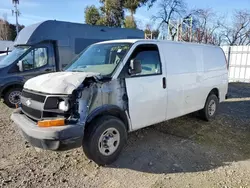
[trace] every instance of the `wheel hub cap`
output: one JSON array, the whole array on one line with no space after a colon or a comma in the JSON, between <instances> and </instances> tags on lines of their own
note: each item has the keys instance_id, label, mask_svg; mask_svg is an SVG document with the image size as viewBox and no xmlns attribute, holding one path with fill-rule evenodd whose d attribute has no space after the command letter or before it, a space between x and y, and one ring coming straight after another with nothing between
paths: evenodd
<instances>
[{"instance_id":1,"label":"wheel hub cap","mask_svg":"<svg viewBox=\"0 0 250 188\"><path fill-rule=\"evenodd\" d=\"M216 104L214 100L211 100L209 103L208 108L208 112L210 116L213 116L216 110Z\"/></svg>"},{"instance_id":2,"label":"wheel hub cap","mask_svg":"<svg viewBox=\"0 0 250 188\"><path fill-rule=\"evenodd\" d=\"M11 92L8 98L9 98L10 103L15 104L16 104L20 103L20 99L21 93L20 91L14 91L12 92Z\"/></svg>"},{"instance_id":3,"label":"wheel hub cap","mask_svg":"<svg viewBox=\"0 0 250 188\"><path fill-rule=\"evenodd\" d=\"M110 129L105 130L102 134L99 140L99 150L103 155L108 156L114 153L117 149L119 145L120 141L120 135L117 129L113 128L108 128Z\"/></svg>"}]
</instances>

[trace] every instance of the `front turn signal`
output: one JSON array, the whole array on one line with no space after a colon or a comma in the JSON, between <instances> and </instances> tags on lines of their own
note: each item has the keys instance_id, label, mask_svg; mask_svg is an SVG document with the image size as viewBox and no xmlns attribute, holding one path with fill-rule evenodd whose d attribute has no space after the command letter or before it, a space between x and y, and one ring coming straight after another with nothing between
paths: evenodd
<instances>
[{"instance_id":1,"label":"front turn signal","mask_svg":"<svg viewBox=\"0 0 250 188\"><path fill-rule=\"evenodd\" d=\"M47 127L60 126L64 126L65 124L65 119L56 119L54 120L48 120L38 121L38 123L37 123L39 127Z\"/></svg>"}]
</instances>

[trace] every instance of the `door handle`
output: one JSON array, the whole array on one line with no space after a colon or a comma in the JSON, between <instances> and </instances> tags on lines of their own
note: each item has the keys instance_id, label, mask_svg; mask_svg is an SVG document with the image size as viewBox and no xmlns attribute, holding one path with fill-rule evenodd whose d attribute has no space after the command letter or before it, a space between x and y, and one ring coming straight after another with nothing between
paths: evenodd
<instances>
[{"instance_id":1,"label":"door handle","mask_svg":"<svg viewBox=\"0 0 250 188\"><path fill-rule=\"evenodd\" d=\"M162 80L163 88L166 89L166 77L163 77Z\"/></svg>"}]
</instances>

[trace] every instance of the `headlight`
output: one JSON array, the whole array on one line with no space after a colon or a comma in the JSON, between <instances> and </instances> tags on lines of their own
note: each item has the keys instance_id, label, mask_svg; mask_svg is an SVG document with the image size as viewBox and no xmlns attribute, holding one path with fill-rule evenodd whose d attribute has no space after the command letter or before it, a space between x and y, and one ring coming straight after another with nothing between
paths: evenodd
<instances>
[{"instance_id":1,"label":"headlight","mask_svg":"<svg viewBox=\"0 0 250 188\"><path fill-rule=\"evenodd\" d=\"M67 101L62 101L58 103L60 104L59 105L58 108L63 111L65 111L65 112L69 110L69 102Z\"/></svg>"}]
</instances>

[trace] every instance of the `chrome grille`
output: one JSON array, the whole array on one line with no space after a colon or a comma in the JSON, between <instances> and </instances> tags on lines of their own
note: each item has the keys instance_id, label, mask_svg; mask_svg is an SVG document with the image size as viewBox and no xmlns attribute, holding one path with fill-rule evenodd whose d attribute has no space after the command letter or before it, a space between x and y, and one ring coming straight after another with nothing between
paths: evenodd
<instances>
[{"instance_id":1,"label":"chrome grille","mask_svg":"<svg viewBox=\"0 0 250 188\"><path fill-rule=\"evenodd\" d=\"M42 118L42 111L41 111L34 109L31 108L27 106L23 105L22 104L22 109L23 113L24 113L33 119L38 120Z\"/></svg>"},{"instance_id":2,"label":"chrome grille","mask_svg":"<svg viewBox=\"0 0 250 188\"><path fill-rule=\"evenodd\" d=\"M41 95L26 91L27 90L23 90L22 92L22 96L26 98L33 99L31 100L37 101L43 103L44 103L44 102L46 98L46 96L45 95Z\"/></svg>"},{"instance_id":3,"label":"chrome grille","mask_svg":"<svg viewBox=\"0 0 250 188\"><path fill-rule=\"evenodd\" d=\"M26 90L24 89L22 93L21 100L21 107L24 114L25 114L32 119L37 120L52 118L57 117L63 117L67 114L66 113L57 109L57 106L57 105L59 105L52 100L48 100L51 99L59 97L67 97L67 95L49 95L38 93L36 93L32 91Z\"/></svg>"}]
</instances>

